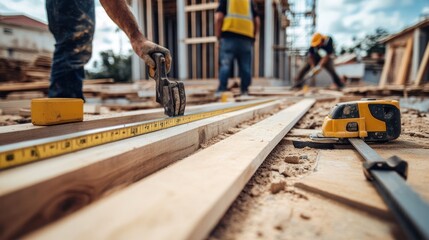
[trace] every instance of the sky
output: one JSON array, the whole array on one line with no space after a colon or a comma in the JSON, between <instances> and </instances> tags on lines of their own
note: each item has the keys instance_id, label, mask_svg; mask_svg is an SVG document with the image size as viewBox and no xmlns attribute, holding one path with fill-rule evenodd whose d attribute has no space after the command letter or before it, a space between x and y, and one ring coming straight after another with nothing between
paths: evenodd
<instances>
[{"instance_id":1,"label":"sky","mask_svg":"<svg viewBox=\"0 0 429 240\"><path fill-rule=\"evenodd\" d=\"M392 33L399 31L404 28L417 22L423 14L429 14L429 0L321 0L317 0L317 31L332 36L338 48L342 46L352 46L354 37L359 38L374 32L376 28L381 27ZM98 54L101 51L111 49L115 52L127 53L131 48L129 41L122 31L116 32L117 28L107 15L98 0L95 0L96 6L96 28L93 45L93 57L88 67L93 69L93 62L99 59ZM0 2L0 14L6 14L23 13L46 23L45 0L9 0Z\"/></svg>"},{"instance_id":2,"label":"sky","mask_svg":"<svg viewBox=\"0 0 429 240\"><path fill-rule=\"evenodd\" d=\"M429 15L429 0L333 0L325 1L318 0L317 9L317 28L320 32L331 35L337 43L337 45L351 46L353 37L361 38L369 33L374 33L375 29L379 27L386 29L390 33L394 33L417 22L423 14Z\"/></svg>"}]
</instances>

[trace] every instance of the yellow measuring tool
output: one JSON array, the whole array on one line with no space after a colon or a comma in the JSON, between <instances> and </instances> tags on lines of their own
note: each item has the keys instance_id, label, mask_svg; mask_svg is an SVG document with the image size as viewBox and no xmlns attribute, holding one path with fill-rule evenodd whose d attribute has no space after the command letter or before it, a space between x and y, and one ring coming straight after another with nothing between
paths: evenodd
<instances>
[{"instance_id":1,"label":"yellow measuring tool","mask_svg":"<svg viewBox=\"0 0 429 240\"><path fill-rule=\"evenodd\" d=\"M112 142L168 128L227 113L259 105L273 101L273 99L268 100L258 101L220 109L170 118L128 124L102 128L46 138L21 142L0 146L0 169L4 169L52 157Z\"/></svg>"}]
</instances>

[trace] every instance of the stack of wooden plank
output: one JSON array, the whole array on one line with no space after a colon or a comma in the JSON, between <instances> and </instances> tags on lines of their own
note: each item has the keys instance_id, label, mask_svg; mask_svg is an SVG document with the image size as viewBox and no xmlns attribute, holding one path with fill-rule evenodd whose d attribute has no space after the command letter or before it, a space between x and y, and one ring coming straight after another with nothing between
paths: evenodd
<instances>
[{"instance_id":1,"label":"stack of wooden plank","mask_svg":"<svg viewBox=\"0 0 429 240\"><path fill-rule=\"evenodd\" d=\"M42 81L46 82L49 81L49 76L51 67L52 57L47 54L36 55L34 59L26 60L28 61L2 58L0 60L0 82L35 82Z\"/></svg>"},{"instance_id":2,"label":"stack of wooden plank","mask_svg":"<svg viewBox=\"0 0 429 240\"><path fill-rule=\"evenodd\" d=\"M29 64L29 62L18 60L13 60L2 58L0 58L0 82L4 83L5 82L18 81L18 82L26 80L25 76L25 72L23 69L27 68Z\"/></svg>"},{"instance_id":3,"label":"stack of wooden plank","mask_svg":"<svg viewBox=\"0 0 429 240\"><path fill-rule=\"evenodd\" d=\"M49 55L39 55L32 64L26 69L25 70L26 81L34 82L37 81L49 81L49 78L52 61L52 57Z\"/></svg>"}]
</instances>

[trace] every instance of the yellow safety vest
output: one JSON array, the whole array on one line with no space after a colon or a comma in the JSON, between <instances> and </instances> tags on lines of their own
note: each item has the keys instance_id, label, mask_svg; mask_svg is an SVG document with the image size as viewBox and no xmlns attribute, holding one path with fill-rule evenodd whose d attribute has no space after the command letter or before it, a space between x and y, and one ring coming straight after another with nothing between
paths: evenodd
<instances>
[{"instance_id":1,"label":"yellow safety vest","mask_svg":"<svg viewBox=\"0 0 429 240\"><path fill-rule=\"evenodd\" d=\"M222 27L222 32L231 32L243 35L252 38L254 37L254 26L251 5L251 0L228 0L227 13L224 19Z\"/></svg>"}]
</instances>

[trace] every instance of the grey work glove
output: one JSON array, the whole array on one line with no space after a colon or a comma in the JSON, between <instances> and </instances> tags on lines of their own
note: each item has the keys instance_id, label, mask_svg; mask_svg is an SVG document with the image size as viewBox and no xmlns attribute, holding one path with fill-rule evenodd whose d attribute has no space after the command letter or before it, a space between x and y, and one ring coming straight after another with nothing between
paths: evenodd
<instances>
[{"instance_id":1,"label":"grey work glove","mask_svg":"<svg viewBox=\"0 0 429 240\"><path fill-rule=\"evenodd\" d=\"M143 38L137 40L131 41L132 46L137 55L144 60L144 61L149 67L149 76L154 77L156 66L155 62L152 58L151 55L156 52L159 52L163 54L165 58L166 68L167 73L170 71L172 59L171 55L169 50L163 47Z\"/></svg>"}]
</instances>

